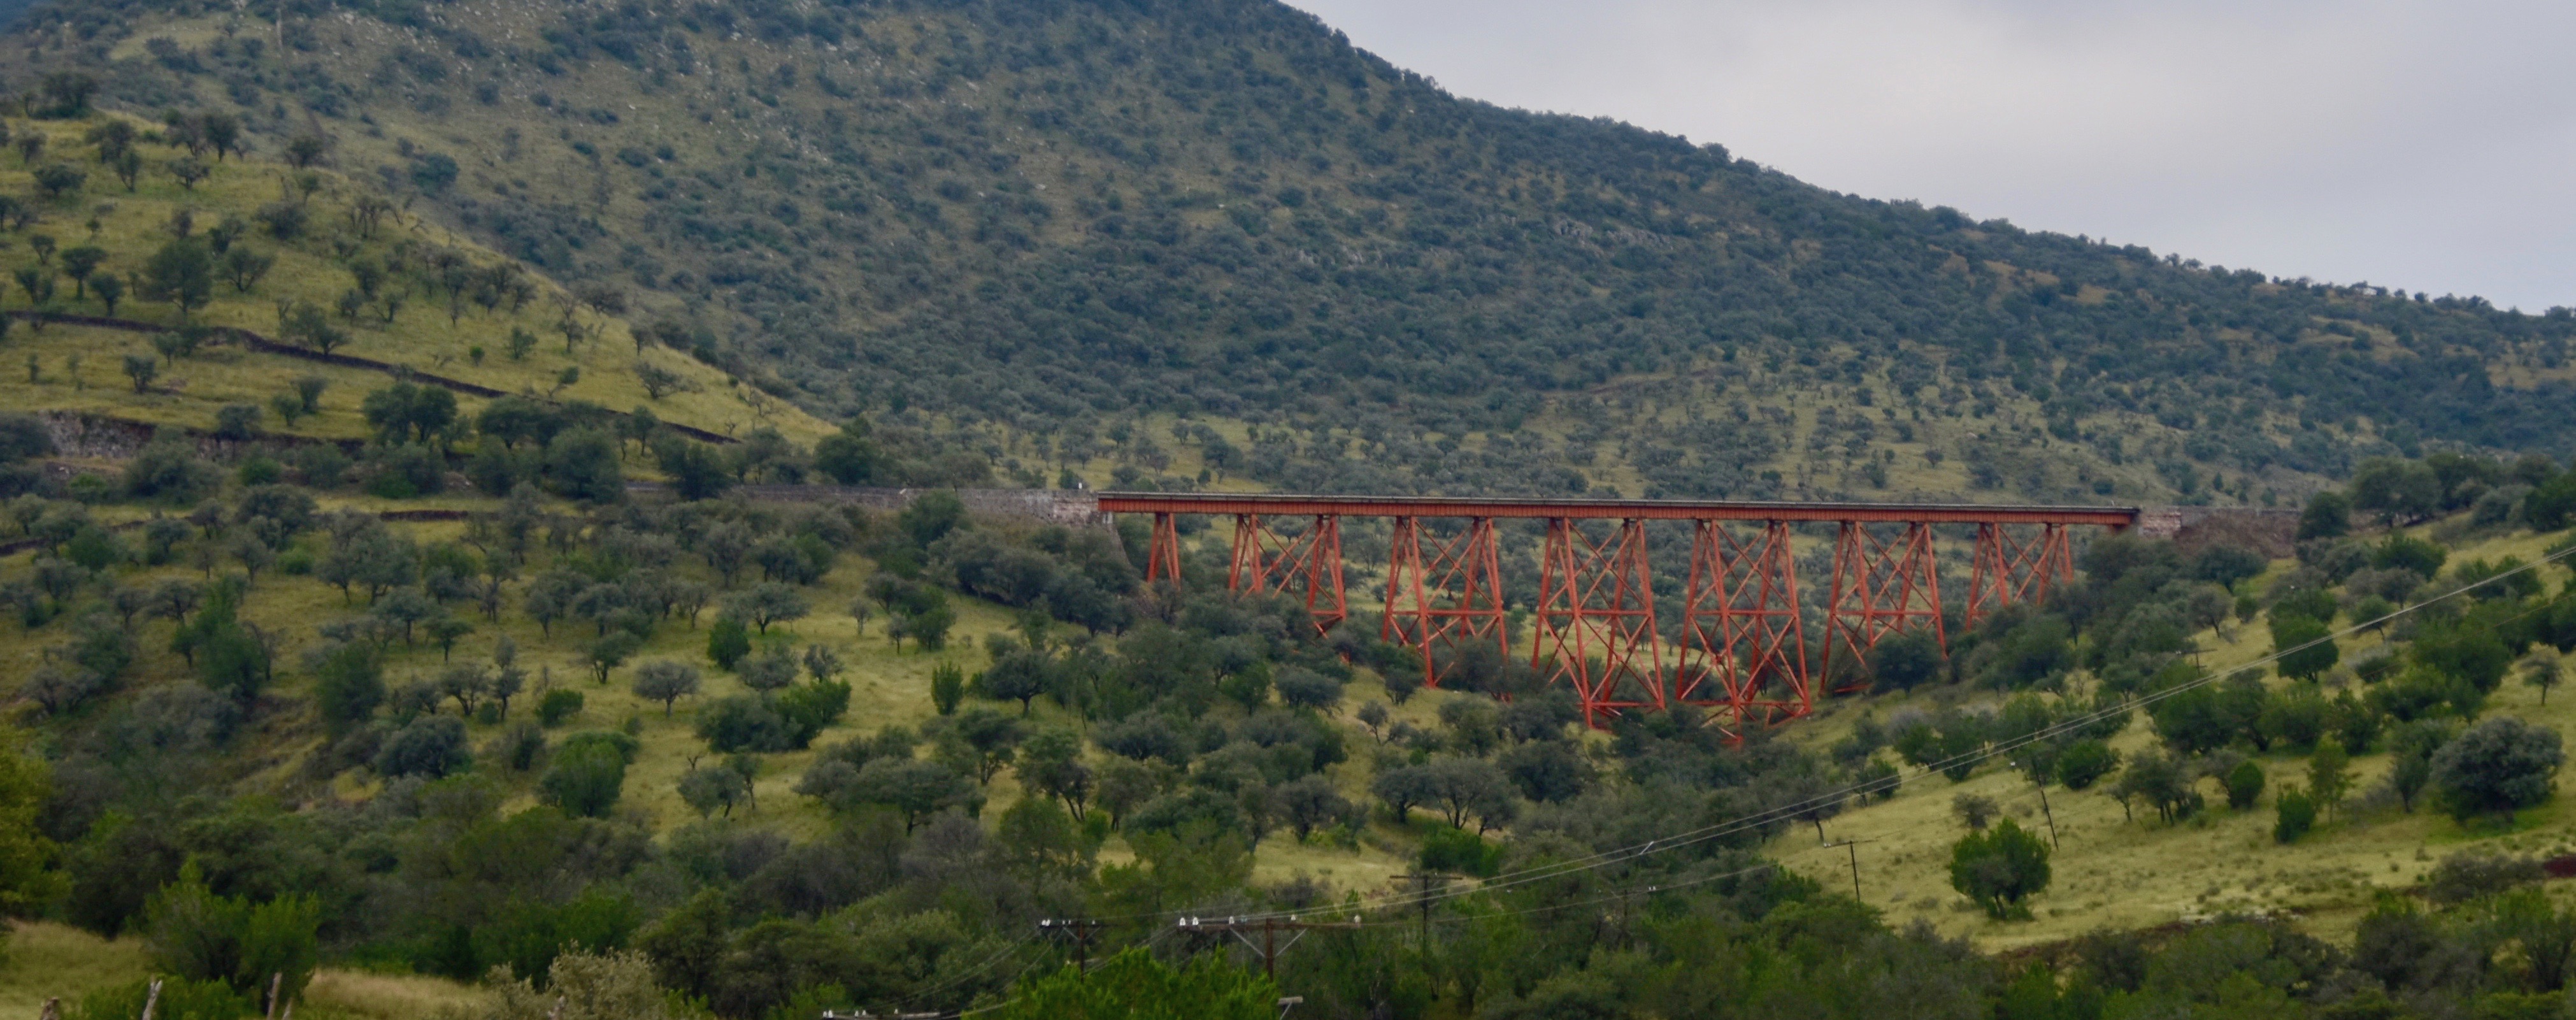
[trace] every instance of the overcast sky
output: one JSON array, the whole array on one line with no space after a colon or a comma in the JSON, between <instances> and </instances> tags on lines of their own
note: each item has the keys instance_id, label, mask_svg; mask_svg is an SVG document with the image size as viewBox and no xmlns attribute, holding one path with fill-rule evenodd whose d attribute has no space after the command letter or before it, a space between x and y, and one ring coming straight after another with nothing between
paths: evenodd
<instances>
[{"instance_id":1,"label":"overcast sky","mask_svg":"<svg viewBox=\"0 0 2576 1020\"><path fill-rule=\"evenodd\" d=\"M1948 0L1292 0L1391 62L1433 77L1454 94L1513 107L1611 117L1710 143L1823 187L1884 199L1911 198L2033 228L2084 234L2274 275L2487 297L2502 306L2576 305L2576 60L2576 4L2558 0L2277 0L2273 2Z\"/></svg>"}]
</instances>

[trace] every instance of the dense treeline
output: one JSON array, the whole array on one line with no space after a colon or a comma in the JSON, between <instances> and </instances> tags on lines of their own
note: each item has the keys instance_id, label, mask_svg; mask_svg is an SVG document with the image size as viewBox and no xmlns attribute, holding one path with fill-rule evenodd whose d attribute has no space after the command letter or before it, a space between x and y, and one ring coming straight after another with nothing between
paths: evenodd
<instances>
[{"instance_id":1,"label":"dense treeline","mask_svg":"<svg viewBox=\"0 0 2576 1020\"><path fill-rule=\"evenodd\" d=\"M1215 414L1263 426L1252 450L1187 434L1211 470L1296 488L1552 492L1598 484L1589 457L1611 451L1654 493L1707 496L1884 488L1894 445L1930 438L1982 488L2058 497L2136 490L2239 501L2424 444L2561 452L2569 315L2505 313L2478 301L2278 280L1916 206L1832 195L1709 147L1612 123L1502 110L1449 96L1283 5L1231 1L1146 4L634 5L536 11L538 31L500 40L439 4L371 3L339 8L400 27L407 42L364 45L307 3L252 4L283 46L247 34L198 47L166 42L107 71L101 54L148 16L197 8L156 0L41 8L13 37L29 71L89 66L105 101L156 110L217 86L240 105L244 136L295 137L316 117L349 159L549 273L640 288L661 324L648 333L838 417L863 408L1009 426L1025 480L1049 481L1043 466L1113 449L1148 481L1166 456L1105 435L1143 413ZM519 125L469 151L420 131L392 149L360 141L382 116L430 127L469 108ZM1566 428L1542 456L1465 437L1513 432L1544 410ZM1774 400L1783 389L1816 395L1836 416L1819 420ZM586 183L587 195L513 183L552 175ZM670 115L630 124L642 102Z\"/></svg>"}]
</instances>

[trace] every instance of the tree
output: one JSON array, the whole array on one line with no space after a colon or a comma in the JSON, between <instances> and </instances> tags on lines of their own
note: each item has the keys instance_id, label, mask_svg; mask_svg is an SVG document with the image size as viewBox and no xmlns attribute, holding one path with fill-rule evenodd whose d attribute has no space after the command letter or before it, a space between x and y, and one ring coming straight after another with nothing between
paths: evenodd
<instances>
[{"instance_id":1,"label":"tree","mask_svg":"<svg viewBox=\"0 0 2576 1020\"><path fill-rule=\"evenodd\" d=\"M298 169L307 169L322 161L328 150L329 142L323 135L309 131L297 133L288 140L283 153L290 165Z\"/></svg>"},{"instance_id":2,"label":"tree","mask_svg":"<svg viewBox=\"0 0 2576 1020\"><path fill-rule=\"evenodd\" d=\"M707 645L707 656L720 669L730 670L752 651L748 630L741 621L730 616L722 616L710 627Z\"/></svg>"},{"instance_id":3,"label":"tree","mask_svg":"<svg viewBox=\"0 0 2576 1020\"><path fill-rule=\"evenodd\" d=\"M789 724L769 700L745 695L736 695L719 699L701 708L696 730L713 749L723 753L748 752L773 753L788 750L791 743Z\"/></svg>"},{"instance_id":4,"label":"tree","mask_svg":"<svg viewBox=\"0 0 2576 1020\"><path fill-rule=\"evenodd\" d=\"M280 335L287 340L308 346L326 356L349 340L349 334L333 324L321 308L309 303L299 302L286 315L280 325Z\"/></svg>"},{"instance_id":5,"label":"tree","mask_svg":"<svg viewBox=\"0 0 2576 1020\"><path fill-rule=\"evenodd\" d=\"M437 693L456 700L461 717L472 718L476 702L491 692L491 673L482 663L453 664L441 672L436 684Z\"/></svg>"},{"instance_id":6,"label":"tree","mask_svg":"<svg viewBox=\"0 0 2576 1020\"><path fill-rule=\"evenodd\" d=\"M935 813L953 807L980 806L981 799L971 779L936 762L912 759L878 758L859 768L845 797L853 804L873 804L891 807L901 814L908 834Z\"/></svg>"},{"instance_id":7,"label":"tree","mask_svg":"<svg viewBox=\"0 0 2576 1020\"><path fill-rule=\"evenodd\" d=\"M2526 496L2522 509L2525 522L2539 532L2555 531L2566 527L2576 519L2576 470L2558 474L2536 487Z\"/></svg>"},{"instance_id":8,"label":"tree","mask_svg":"<svg viewBox=\"0 0 2576 1020\"><path fill-rule=\"evenodd\" d=\"M2098 738L2074 741L2058 754L2055 763L2057 781L2069 790L2080 791L2088 788L2105 775L2119 767L2119 754Z\"/></svg>"},{"instance_id":9,"label":"tree","mask_svg":"<svg viewBox=\"0 0 2576 1020\"><path fill-rule=\"evenodd\" d=\"M1982 832L2000 813L2000 807L1990 798L1974 794L1962 793L1954 796L1952 804L1953 812L1965 827L1976 832Z\"/></svg>"},{"instance_id":10,"label":"tree","mask_svg":"<svg viewBox=\"0 0 2576 1020\"><path fill-rule=\"evenodd\" d=\"M59 199L67 193L78 193L86 182L86 173L68 164L54 163L37 168L33 175L34 181L49 199Z\"/></svg>"},{"instance_id":11,"label":"tree","mask_svg":"<svg viewBox=\"0 0 2576 1020\"><path fill-rule=\"evenodd\" d=\"M725 467L719 454L706 444L675 435L666 434L656 439L652 447L658 466L669 476L678 495L685 500L704 500L720 495L735 483L735 478Z\"/></svg>"},{"instance_id":12,"label":"tree","mask_svg":"<svg viewBox=\"0 0 2576 1020\"><path fill-rule=\"evenodd\" d=\"M2332 668L2339 661L2340 651L2327 624L2296 614L2286 615L2276 612L2270 624L2276 653L2280 656L2275 665L2283 676L2301 680L2313 680Z\"/></svg>"},{"instance_id":13,"label":"tree","mask_svg":"<svg viewBox=\"0 0 2576 1020\"><path fill-rule=\"evenodd\" d=\"M2028 918L2026 899L2044 890L2051 883L2050 852L2045 840L2027 832L2010 819L2005 819L1988 832L1967 834L1955 844L1949 870L1952 887L1980 904L1993 919Z\"/></svg>"},{"instance_id":14,"label":"tree","mask_svg":"<svg viewBox=\"0 0 2576 1020\"><path fill-rule=\"evenodd\" d=\"M634 370L638 382L647 390L649 399L657 401L666 393L679 388L685 382L679 375L643 359L637 359Z\"/></svg>"},{"instance_id":15,"label":"tree","mask_svg":"<svg viewBox=\"0 0 2576 1020\"><path fill-rule=\"evenodd\" d=\"M2310 797L2331 819L2351 789L2354 779L2347 752L2339 740L2329 737L2318 742L2310 760L2309 785Z\"/></svg>"},{"instance_id":16,"label":"tree","mask_svg":"<svg viewBox=\"0 0 2576 1020\"><path fill-rule=\"evenodd\" d=\"M90 101L101 86L92 75L71 71L59 71L46 74L41 81L39 91L45 103L41 115L61 119L74 119L86 116L90 111Z\"/></svg>"},{"instance_id":17,"label":"tree","mask_svg":"<svg viewBox=\"0 0 2576 1020\"><path fill-rule=\"evenodd\" d=\"M2248 760L2238 763L2221 778L2231 810L2240 811L2249 810L2256 804L2268 778L2262 767L2254 761Z\"/></svg>"},{"instance_id":18,"label":"tree","mask_svg":"<svg viewBox=\"0 0 2576 1020\"><path fill-rule=\"evenodd\" d=\"M2336 490L2322 490L2311 497L2301 513L2296 532L2296 538L2301 541L2337 538L2349 533L2353 504L2350 498Z\"/></svg>"},{"instance_id":19,"label":"tree","mask_svg":"<svg viewBox=\"0 0 2576 1020\"><path fill-rule=\"evenodd\" d=\"M942 662L933 668L930 684L935 711L942 716L953 715L963 699L965 691L965 678L961 668L952 663Z\"/></svg>"},{"instance_id":20,"label":"tree","mask_svg":"<svg viewBox=\"0 0 2576 1020\"><path fill-rule=\"evenodd\" d=\"M76 299L85 298L87 282L106 259L108 252L94 245L82 245L64 251L61 256L64 274L76 282Z\"/></svg>"},{"instance_id":21,"label":"tree","mask_svg":"<svg viewBox=\"0 0 2576 1020\"><path fill-rule=\"evenodd\" d=\"M776 692L794 683L798 673L796 661L783 649L773 647L767 651L744 658L736 664L737 678L747 687L764 694Z\"/></svg>"},{"instance_id":22,"label":"tree","mask_svg":"<svg viewBox=\"0 0 2576 1020\"><path fill-rule=\"evenodd\" d=\"M2437 790L2443 808L2460 822L2482 815L2504 815L2545 802L2554 788L2553 776L2563 762L2561 739L2556 730L2510 718L2486 719L2455 738L2431 756L2431 785Z\"/></svg>"},{"instance_id":23,"label":"tree","mask_svg":"<svg viewBox=\"0 0 2576 1020\"><path fill-rule=\"evenodd\" d=\"M997 700L1018 701L1022 706L1023 718L1030 714L1034 698L1046 692L1052 686L1053 660L1043 652L1023 650L1000 656L982 675L980 685L984 696Z\"/></svg>"},{"instance_id":24,"label":"tree","mask_svg":"<svg viewBox=\"0 0 2576 1020\"><path fill-rule=\"evenodd\" d=\"M619 443L614 436L602 429L575 429L561 434L548 444L546 452L546 474L556 491L565 497L597 504L614 503L624 498L624 480L618 456Z\"/></svg>"},{"instance_id":25,"label":"tree","mask_svg":"<svg viewBox=\"0 0 2576 1020\"><path fill-rule=\"evenodd\" d=\"M151 300L166 301L177 307L184 321L192 311L211 299L214 282L212 257L203 240L192 236L174 239L157 250L147 262L139 280L143 296Z\"/></svg>"},{"instance_id":26,"label":"tree","mask_svg":"<svg viewBox=\"0 0 2576 1020\"><path fill-rule=\"evenodd\" d=\"M2143 799L2157 810L2160 820L2170 823L2194 813L2201 800L2179 761L2151 750L2136 754L2108 792L2123 803L2124 813L2128 812L2131 799Z\"/></svg>"},{"instance_id":27,"label":"tree","mask_svg":"<svg viewBox=\"0 0 2576 1020\"><path fill-rule=\"evenodd\" d=\"M640 951L591 952L575 949L555 955L544 967L547 977L541 989L531 976L496 985L495 1002L484 1015L491 1020L673 1020L686 1015L655 982L654 962Z\"/></svg>"},{"instance_id":28,"label":"tree","mask_svg":"<svg viewBox=\"0 0 2576 1020\"><path fill-rule=\"evenodd\" d=\"M871 426L864 417L854 417L838 432L817 442L814 448L813 460L815 469L843 485L863 485L874 481L881 468L881 454L871 438Z\"/></svg>"},{"instance_id":29,"label":"tree","mask_svg":"<svg viewBox=\"0 0 2576 1020\"><path fill-rule=\"evenodd\" d=\"M1317 829L1339 824L1354 814L1354 807L1325 776L1307 775L1280 785L1274 792L1282 810L1283 818L1302 843Z\"/></svg>"},{"instance_id":30,"label":"tree","mask_svg":"<svg viewBox=\"0 0 2576 1020\"><path fill-rule=\"evenodd\" d=\"M2493 629L2473 619L2425 627L2408 651L2412 659L2448 678L2466 683L2482 694L2495 691L2510 670L2514 655L2512 648Z\"/></svg>"},{"instance_id":31,"label":"tree","mask_svg":"<svg viewBox=\"0 0 2576 1020\"><path fill-rule=\"evenodd\" d=\"M314 676L317 707L325 721L338 731L366 722L386 697L380 657L371 645L353 642L333 645L312 656L310 670Z\"/></svg>"},{"instance_id":32,"label":"tree","mask_svg":"<svg viewBox=\"0 0 2576 1020\"><path fill-rule=\"evenodd\" d=\"M538 784L542 798L572 817L605 818L620 798L625 772L634 750L634 739L618 733L589 732L570 737L554 752L551 766Z\"/></svg>"},{"instance_id":33,"label":"tree","mask_svg":"<svg viewBox=\"0 0 2576 1020\"><path fill-rule=\"evenodd\" d=\"M605 684L611 671L619 666L641 646L642 640L630 631L618 630L598 639L588 646L586 653L587 661L593 672L595 683Z\"/></svg>"},{"instance_id":34,"label":"tree","mask_svg":"<svg viewBox=\"0 0 2576 1020\"><path fill-rule=\"evenodd\" d=\"M1344 699L1344 686L1341 681L1314 671L1295 666L1285 666L1278 671L1273 682L1283 704L1295 707L1329 712Z\"/></svg>"},{"instance_id":35,"label":"tree","mask_svg":"<svg viewBox=\"0 0 2576 1020\"><path fill-rule=\"evenodd\" d=\"M425 715L396 731L385 741L374 762L376 771L387 778L418 776L434 779L464 770L471 762L463 720L443 715Z\"/></svg>"},{"instance_id":36,"label":"tree","mask_svg":"<svg viewBox=\"0 0 2576 1020\"><path fill-rule=\"evenodd\" d=\"M186 980L222 982L238 993L265 996L276 980L277 1002L299 993L318 962L317 932L323 913L322 901L308 894L281 895L265 902L218 895L208 888L196 860L182 865L178 879L154 893L146 903L144 925L149 934L151 955L158 968Z\"/></svg>"},{"instance_id":37,"label":"tree","mask_svg":"<svg viewBox=\"0 0 2576 1020\"><path fill-rule=\"evenodd\" d=\"M979 784L989 784L994 776L1013 760L1027 731L1020 721L988 708L974 707L942 721L946 724L940 731L941 740L964 768L971 770Z\"/></svg>"},{"instance_id":38,"label":"tree","mask_svg":"<svg viewBox=\"0 0 2576 1020\"><path fill-rule=\"evenodd\" d=\"M2284 786L2276 801L2275 840L2283 844L2294 843L2312 829L2317 813L2315 801L2305 792L2294 786Z\"/></svg>"},{"instance_id":39,"label":"tree","mask_svg":"<svg viewBox=\"0 0 2576 1020\"><path fill-rule=\"evenodd\" d=\"M2439 544L2400 532L2391 532L2371 550L2371 564L2378 569L2409 569L2429 581L2437 576L2448 557L2447 551Z\"/></svg>"},{"instance_id":40,"label":"tree","mask_svg":"<svg viewBox=\"0 0 2576 1020\"><path fill-rule=\"evenodd\" d=\"M1025 787L1061 801L1077 822L1084 816L1093 781L1093 771L1080 760L1082 741L1079 735L1068 729L1049 727L1037 731L1024 742L1015 769Z\"/></svg>"},{"instance_id":41,"label":"tree","mask_svg":"<svg viewBox=\"0 0 2576 1020\"><path fill-rule=\"evenodd\" d=\"M225 276L236 287L236 292L246 294L256 287L275 265L276 257L256 252L246 245L236 244L224 253L221 264Z\"/></svg>"},{"instance_id":42,"label":"tree","mask_svg":"<svg viewBox=\"0 0 2576 1020\"><path fill-rule=\"evenodd\" d=\"M398 382L368 393L361 401L361 414L377 434L378 440L389 445L409 442L428 443L442 435L457 419L457 406L454 393L441 387Z\"/></svg>"},{"instance_id":43,"label":"tree","mask_svg":"<svg viewBox=\"0 0 2576 1020\"><path fill-rule=\"evenodd\" d=\"M642 699L664 702L667 718L671 713L677 698L697 694L700 686L700 673L696 667L672 660L657 660L641 664L635 669L634 693Z\"/></svg>"},{"instance_id":44,"label":"tree","mask_svg":"<svg viewBox=\"0 0 2576 1020\"><path fill-rule=\"evenodd\" d=\"M809 676L819 682L828 682L836 679L846 668L836 652L829 647L821 644L808 644L802 656L801 660Z\"/></svg>"},{"instance_id":45,"label":"tree","mask_svg":"<svg viewBox=\"0 0 2576 1020\"><path fill-rule=\"evenodd\" d=\"M43 758L30 754L25 738L14 729L0 725L0 916L29 916L52 898L61 877L47 868L55 850L38 821L52 792L49 771Z\"/></svg>"},{"instance_id":46,"label":"tree","mask_svg":"<svg viewBox=\"0 0 2576 1020\"><path fill-rule=\"evenodd\" d=\"M112 273L101 273L90 279L89 286L95 293L108 316L114 316L118 305L127 290L123 279Z\"/></svg>"},{"instance_id":47,"label":"tree","mask_svg":"<svg viewBox=\"0 0 2576 1020\"><path fill-rule=\"evenodd\" d=\"M1912 629L1888 636L1871 649L1868 659L1875 686L1880 690L1909 690L1938 678L1945 665L1940 645L1930 633L1920 629Z\"/></svg>"},{"instance_id":48,"label":"tree","mask_svg":"<svg viewBox=\"0 0 2576 1020\"><path fill-rule=\"evenodd\" d=\"M747 801L751 790L751 783L740 771L723 765L712 767L695 767L684 774L677 785L678 791L684 801L703 818L710 817L720 810L728 820L734 807Z\"/></svg>"},{"instance_id":49,"label":"tree","mask_svg":"<svg viewBox=\"0 0 2576 1020\"><path fill-rule=\"evenodd\" d=\"M2389 525L2417 520L2439 512L2444 492L2440 479L2432 467L2423 462L2382 458L2364 462L2356 471L2351 485L2352 505L2355 510L2376 513Z\"/></svg>"},{"instance_id":50,"label":"tree","mask_svg":"<svg viewBox=\"0 0 2576 1020\"><path fill-rule=\"evenodd\" d=\"M1232 965L1220 955L1201 955L1182 967L1167 966L1141 947L1127 950L1085 973L1070 966L1023 984L1016 994L993 1014L999 1020L1270 1020L1277 1011L1278 986L1258 973Z\"/></svg>"},{"instance_id":51,"label":"tree","mask_svg":"<svg viewBox=\"0 0 2576 1020\"><path fill-rule=\"evenodd\" d=\"M2526 657L2523 664L2527 684L2540 692L2541 704L2545 706L2549 691L2562 682L2564 677L2563 660L2554 648L2543 646L2537 648Z\"/></svg>"},{"instance_id":52,"label":"tree","mask_svg":"<svg viewBox=\"0 0 2576 1020\"><path fill-rule=\"evenodd\" d=\"M457 641L475 631L475 626L469 622L453 615L440 615L428 621L424 626L428 637L440 649L443 663L452 657L452 651Z\"/></svg>"},{"instance_id":53,"label":"tree","mask_svg":"<svg viewBox=\"0 0 2576 1020\"><path fill-rule=\"evenodd\" d=\"M147 393L158 371L158 363L151 355L127 354L123 358L123 369L130 379L134 392L138 394Z\"/></svg>"},{"instance_id":54,"label":"tree","mask_svg":"<svg viewBox=\"0 0 2576 1020\"><path fill-rule=\"evenodd\" d=\"M776 582L763 582L748 590L724 599L726 611L729 615L752 622L764 636L770 625L803 618L810 610L809 604L792 586Z\"/></svg>"},{"instance_id":55,"label":"tree","mask_svg":"<svg viewBox=\"0 0 2576 1020\"><path fill-rule=\"evenodd\" d=\"M945 648L949 632L956 620L955 611L946 598L934 591L932 600L923 609L903 619L903 629L923 650L937 651Z\"/></svg>"}]
</instances>

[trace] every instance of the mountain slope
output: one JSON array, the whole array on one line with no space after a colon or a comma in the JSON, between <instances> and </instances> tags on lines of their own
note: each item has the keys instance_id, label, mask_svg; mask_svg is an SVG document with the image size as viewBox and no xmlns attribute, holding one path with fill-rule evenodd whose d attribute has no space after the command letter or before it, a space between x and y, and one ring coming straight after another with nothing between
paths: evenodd
<instances>
[{"instance_id":1,"label":"mountain slope","mask_svg":"<svg viewBox=\"0 0 2576 1020\"><path fill-rule=\"evenodd\" d=\"M283 438L351 440L372 434L361 399L393 378L413 377L457 390L469 417L492 395L526 393L622 413L637 409L706 435L743 434L765 425L809 442L828 427L676 352L634 345L623 320L580 305L562 286L432 223L403 213L368 183L258 157L198 158L152 125L108 115L81 121L0 118L14 147L39 138L38 158L0 167L0 189L15 212L1 230L12 286L0 309L8 318L10 373L0 380L0 406L213 433L225 408L248 408L251 430ZM203 264L202 287L183 314L173 293L156 293L157 265L190 245ZM132 187L98 153L100 132L121 129L138 168ZM292 417L275 410L303 376L324 386ZM193 162L204 177L183 184L160 168ZM66 170L78 179L52 195L35 182Z\"/></svg>"},{"instance_id":2,"label":"mountain slope","mask_svg":"<svg viewBox=\"0 0 2576 1020\"><path fill-rule=\"evenodd\" d=\"M20 86L58 68L88 68L112 106L237 108L264 147L318 132L348 173L376 175L459 227L558 276L631 285L701 353L828 417L862 409L992 425L1025 482L1110 452L1144 478L1199 468L1277 486L1552 492L1594 486L1679 497L2009 491L2030 497L2254 500L2299 492L2367 455L2436 444L2566 453L2571 319L2267 278L1920 207L1836 195L1682 140L1612 123L1512 112L1457 98L1362 52L1304 14L1262 0L854 5L459 3L220 8L140 0L39 8L5 44ZM1149 430L1119 425L1149 414L1172 420L1178 458Z\"/></svg>"}]
</instances>

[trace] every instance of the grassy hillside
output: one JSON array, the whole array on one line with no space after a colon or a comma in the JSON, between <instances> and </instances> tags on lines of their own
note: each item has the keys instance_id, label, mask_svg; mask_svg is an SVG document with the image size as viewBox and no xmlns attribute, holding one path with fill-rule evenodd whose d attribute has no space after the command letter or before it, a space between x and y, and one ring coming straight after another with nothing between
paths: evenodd
<instances>
[{"instance_id":1,"label":"grassy hillside","mask_svg":"<svg viewBox=\"0 0 2576 1020\"><path fill-rule=\"evenodd\" d=\"M1303 14L1263 0L1143 4L634 5L611 12L549 2L216 7L134 0L41 8L3 42L17 87L69 68L99 80L98 104L141 112L205 108L236 114L261 152L310 135L343 172L400 190L421 214L571 281L614 282L688 346L829 418L862 408L970 427L1028 483L1118 470L1180 484L1242 475L1275 487L1705 496L1921 494L2258 503L2302 494L2365 456L2429 443L2564 453L2570 318L2503 313L2479 301L2291 281L1929 209L1828 193L1707 146L1614 124L1506 111L1461 99L1366 54ZM1195 429L1138 428L1180 416Z\"/></svg>"},{"instance_id":2,"label":"grassy hillside","mask_svg":"<svg viewBox=\"0 0 2576 1020\"><path fill-rule=\"evenodd\" d=\"M105 114L74 120L0 119L15 149L0 165L0 190L18 211L0 238L12 279L0 312L14 312L0 397L12 409L79 412L208 432L221 406L244 403L261 410L261 432L343 440L371 434L357 407L364 394L406 370L501 392L591 403L620 413L642 407L660 418L726 436L766 425L807 442L829 430L822 423L672 349L636 344L626 321L578 301L553 280L399 208L376 186L321 168L295 168L275 158L194 156L151 122ZM213 333L193 351L161 351L154 330L191 326L239 329L310 353L326 353L287 322L296 309L311 309L336 337L327 353L385 367L355 367L253 350ZM206 286L184 314L171 297L153 297L153 259L181 238L181 224L208 257ZM316 414L280 421L268 402L305 374L328 381ZM121 124L140 169L128 189L92 134ZM118 277L121 294L114 308L72 271L83 248L89 274ZM136 329L48 323L41 313L127 320ZM35 182L39 170L78 174L78 183L51 195ZM154 359L154 372L139 388L123 366L127 355ZM204 168L206 178L185 184L165 168L184 160ZM641 383L639 364L672 379L658 398ZM468 394L459 409L471 417L484 401ZM360 266L372 277L373 296L361 293ZM512 354L514 333L528 346Z\"/></svg>"},{"instance_id":3,"label":"grassy hillside","mask_svg":"<svg viewBox=\"0 0 2576 1020\"><path fill-rule=\"evenodd\" d=\"M2161 824L2145 804L2127 813L2103 785L2082 793L2055 786L2046 793L2060 846L2052 860L2054 883L2035 903L2031 921L1993 921L1949 885L1950 848L1967 830L1952 807L1960 794L1989 797L2023 825L2045 832L2039 791L2018 771L1997 764L1960 783L1935 775L1912 780L1893 799L1855 807L1824 824L1831 841L1858 840L1863 897L1898 920L1921 920L1994 951L2053 945L2099 929L2138 929L2236 914L2289 918L2303 929L2340 942L2381 893L2416 887L2441 858L2466 851L2550 858L2576 852L2576 831L2565 792L2501 829L2485 820L2465 826L2420 803L2410 812L2382 790L2393 756L2385 749L2352 757L2359 782L2340 818L2289 846L2275 841L2273 797L2248 811L2231 811L2215 778L2198 781L2212 806L2185 821ZM1854 721L1969 705L2000 706L1993 694L1947 687L1917 695L1876 696L1837 703L1814 724L1790 730L1789 738L1819 751L1849 736ZM2442 533L2454 543L2451 561L2536 559L2565 536L2473 531L2458 520L2413 528L2418 537ZM1783 863L1831 887L1851 888L1851 858L1845 849L1819 847L1813 826L1798 826L1770 846ZM2547 701L2516 674L2487 701L2489 714L2521 719L2564 733L2576 724L2576 703L2563 695ZM2263 619L2197 635L2199 661L2222 676L2273 651ZM2308 784L2307 756L2286 748L2254 757L2267 774L2267 789ZM2401 649L2382 632L2340 641L2347 663ZM2160 746L2155 727L2140 719L2111 743L2126 756ZM2543 568L2550 591L2570 581L2564 564ZM2286 563L2248 585L2263 588L2296 567ZM2272 674L2266 682L2275 692L2296 689L2300 683ZM2346 670L2328 683L2368 693Z\"/></svg>"}]
</instances>

